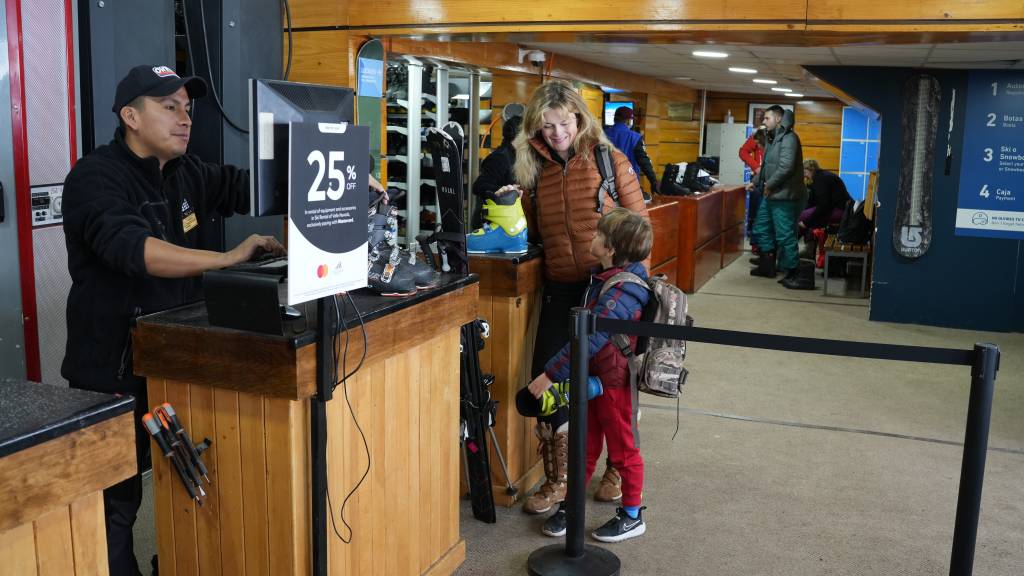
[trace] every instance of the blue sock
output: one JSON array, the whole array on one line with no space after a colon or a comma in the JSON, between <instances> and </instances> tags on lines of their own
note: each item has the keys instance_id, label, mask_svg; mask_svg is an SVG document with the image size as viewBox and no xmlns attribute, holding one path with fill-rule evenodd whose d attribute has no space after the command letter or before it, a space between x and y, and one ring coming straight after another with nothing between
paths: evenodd
<instances>
[{"instance_id":1,"label":"blue sock","mask_svg":"<svg viewBox=\"0 0 1024 576\"><path fill-rule=\"evenodd\" d=\"M623 510L633 519L637 519L641 506L622 506Z\"/></svg>"}]
</instances>

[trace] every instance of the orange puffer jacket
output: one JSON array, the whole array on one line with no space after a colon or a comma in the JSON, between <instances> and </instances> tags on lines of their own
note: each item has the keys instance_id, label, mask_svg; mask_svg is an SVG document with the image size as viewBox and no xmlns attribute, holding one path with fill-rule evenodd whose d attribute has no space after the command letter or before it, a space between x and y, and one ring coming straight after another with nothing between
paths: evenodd
<instances>
[{"instance_id":1,"label":"orange puffer jacket","mask_svg":"<svg viewBox=\"0 0 1024 576\"><path fill-rule=\"evenodd\" d=\"M601 182L601 176L594 158L585 159L580 155L572 156L565 167L552 158L550 149L541 139L535 138L530 141L535 151L544 158L543 165L535 194L523 194L523 207L526 212L531 239L543 243L545 276L547 280L566 283L586 281L595 267L599 267L599 262L590 254L589 245L596 232L601 213L596 212L598 192ZM612 150L612 156L616 175L615 184L621 206L648 217L638 178L627 157L618 150ZM605 199L605 213L615 207L614 200L609 195Z\"/></svg>"}]
</instances>

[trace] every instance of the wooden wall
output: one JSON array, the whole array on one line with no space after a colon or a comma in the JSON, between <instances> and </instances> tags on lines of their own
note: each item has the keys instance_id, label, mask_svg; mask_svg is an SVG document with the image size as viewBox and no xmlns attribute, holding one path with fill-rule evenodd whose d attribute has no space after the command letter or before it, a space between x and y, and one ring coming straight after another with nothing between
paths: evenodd
<instances>
[{"instance_id":1,"label":"wooden wall","mask_svg":"<svg viewBox=\"0 0 1024 576\"><path fill-rule=\"evenodd\" d=\"M71 576L106 576L108 572L106 535L104 519L102 491L94 491L69 504L59 506L31 521L7 530L0 533L0 572L13 575L57 574Z\"/></svg>"},{"instance_id":2,"label":"wooden wall","mask_svg":"<svg viewBox=\"0 0 1024 576\"><path fill-rule=\"evenodd\" d=\"M696 104L696 98L683 100L674 98L668 98L654 93L647 96L647 106L641 127L655 171L660 179L665 164L695 160L698 153L699 131L699 114L694 120L684 120L670 119L668 113L669 105L679 102L693 103L698 115L699 110Z\"/></svg>"},{"instance_id":3,"label":"wooden wall","mask_svg":"<svg viewBox=\"0 0 1024 576\"><path fill-rule=\"evenodd\" d=\"M837 100L800 100L795 102L790 98L748 94L720 93L711 92L708 96L708 110L706 118L707 123L723 122L727 111L731 111L735 122L744 123L748 121L748 107L750 102L795 104L795 131L801 139L804 159L816 159L823 169L837 172L839 168L839 159L843 103Z\"/></svg>"}]
</instances>

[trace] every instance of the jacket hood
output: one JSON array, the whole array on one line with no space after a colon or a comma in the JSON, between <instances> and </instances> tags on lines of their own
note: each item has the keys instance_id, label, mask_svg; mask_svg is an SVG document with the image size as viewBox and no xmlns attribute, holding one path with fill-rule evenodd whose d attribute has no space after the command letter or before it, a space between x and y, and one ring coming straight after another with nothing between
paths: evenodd
<instances>
[{"instance_id":1,"label":"jacket hood","mask_svg":"<svg viewBox=\"0 0 1024 576\"><path fill-rule=\"evenodd\" d=\"M781 134L787 131L792 131L795 124L795 116L792 110L785 110L779 126L776 130L776 134Z\"/></svg>"}]
</instances>

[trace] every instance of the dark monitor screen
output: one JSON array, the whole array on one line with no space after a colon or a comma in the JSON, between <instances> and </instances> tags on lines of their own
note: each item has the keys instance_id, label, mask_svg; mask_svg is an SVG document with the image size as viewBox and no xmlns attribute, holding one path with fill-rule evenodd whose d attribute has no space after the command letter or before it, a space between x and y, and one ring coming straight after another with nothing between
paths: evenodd
<instances>
[{"instance_id":1,"label":"dark monitor screen","mask_svg":"<svg viewBox=\"0 0 1024 576\"><path fill-rule=\"evenodd\" d=\"M250 131L249 136L251 216L286 215L288 203L288 184L289 124L293 122L354 122L354 92L351 88L308 84L266 79L250 79L249 91L250 105Z\"/></svg>"}]
</instances>

